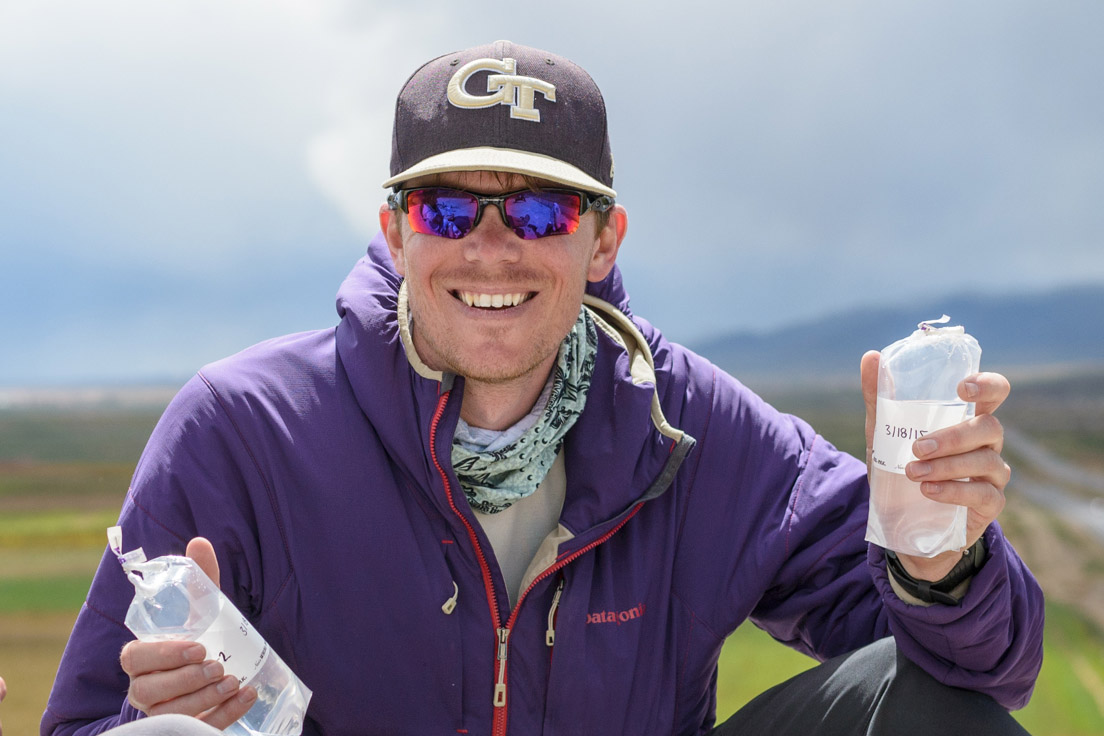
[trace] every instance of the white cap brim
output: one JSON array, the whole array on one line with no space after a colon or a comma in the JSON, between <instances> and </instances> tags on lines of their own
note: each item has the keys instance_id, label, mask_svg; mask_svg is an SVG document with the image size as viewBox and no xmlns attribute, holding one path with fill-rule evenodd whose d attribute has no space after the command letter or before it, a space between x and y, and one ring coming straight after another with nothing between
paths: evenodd
<instances>
[{"instance_id":1,"label":"white cap brim","mask_svg":"<svg viewBox=\"0 0 1104 736\"><path fill-rule=\"evenodd\" d=\"M383 188L389 188L418 177L440 173L462 171L495 171L531 175L582 190L616 198L616 191L574 166L549 156L512 149L489 147L477 147L449 151L427 158L383 182Z\"/></svg>"}]
</instances>

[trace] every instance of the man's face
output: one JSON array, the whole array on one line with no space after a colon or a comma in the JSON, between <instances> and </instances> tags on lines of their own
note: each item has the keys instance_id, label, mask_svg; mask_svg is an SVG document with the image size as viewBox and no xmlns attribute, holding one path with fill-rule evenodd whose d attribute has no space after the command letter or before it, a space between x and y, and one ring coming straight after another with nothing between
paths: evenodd
<instances>
[{"instance_id":1,"label":"man's face","mask_svg":"<svg viewBox=\"0 0 1104 736\"><path fill-rule=\"evenodd\" d=\"M495 207L487 206L477 227L460 240L413 233L402 211L381 208L381 221L396 269L406 280L416 350L427 365L486 383L505 383L537 374L543 381L556 357L559 345L578 317L586 282L603 280L613 265L620 239L616 224L598 232L593 211L583 216L576 232L524 241L505 225ZM407 183L403 187L441 185L488 195L525 189L521 176L459 171ZM610 219L612 223L623 223L623 209Z\"/></svg>"}]
</instances>

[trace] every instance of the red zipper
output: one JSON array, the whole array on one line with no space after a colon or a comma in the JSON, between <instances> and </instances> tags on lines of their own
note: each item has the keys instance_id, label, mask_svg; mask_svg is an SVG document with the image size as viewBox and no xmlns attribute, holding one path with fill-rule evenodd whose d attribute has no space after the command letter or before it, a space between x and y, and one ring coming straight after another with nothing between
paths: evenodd
<instances>
[{"instance_id":1,"label":"red zipper","mask_svg":"<svg viewBox=\"0 0 1104 736\"><path fill-rule=\"evenodd\" d=\"M509 629L502 627L500 613L498 609L492 574L473 527L455 505L448 475L437 458L436 449L436 435L439 422L446 406L450 391L446 391L440 396L430 428L430 444L431 458L444 484L449 505L452 510L464 524L477 557L481 572L493 625L496 632L496 683L493 696L494 712L492 734L504 736L506 728L506 663Z\"/></svg>"},{"instance_id":2,"label":"red zipper","mask_svg":"<svg viewBox=\"0 0 1104 736\"><path fill-rule=\"evenodd\" d=\"M575 559L605 542L621 529L639 510L644 503L640 501L627 516L612 529L596 540L579 549L545 569L536 577L521 595L505 627L509 630L515 622L520 605L530 591L540 582L564 567Z\"/></svg>"},{"instance_id":3,"label":"red zipper","mask_svg":"<svg viewBox=\"0 0 1104 736\"><path fill-rule=\"evenodd\" d=\"M449 396L450 392L446 391L439 399L438 406L432 421L430 431L431 457L444 483L447 497L450 507L463 523L466 528L476 553L482 575L493 624L497 630L501 625L501 618L498 610L491 571L484 554L480 546L474 529L469 521L460 512L455 505L447 473L438 460L435 445L437 428Z\"/></svg>"},{"instance_id":4,"label":"red zipper","mask_svg":"<svg viewBox=\"0 0 1104 736\"><path fill-rule=\"evenodd\" d=\"M540 582L582 555L608 540L626 524L642 508L643 502L638 503L621 522L602 536L553 564L540 573L521 594L504 627L497 604L492 574L473 527L455 505L447 473L438 460L436 453L436 432L450 393L446 391L440 396L430 429L430 447L432 460L444 484L449 505L465 526L479 562L491 616L496 633L496 677L493 698L494 708L492 730L492 736L505 736L507 723L508 655L508 639L516 620L522 603L530 591Z\"/></svg>"},{"instance_id":5,"label":"red zipper","mask_svg":"<svg viewBox=\"0 0 1104 736\"><path fill-rule=\"evenodd\" d=\"M506 655L507 639L517 619L521 605L528 594L538 583L565 567L574 560L608 540L624 526L639 510L644 503L637 504L627 516L613 528L599 538L548 567L537 576L520 596L505 626L499 629L499 643L498 680L496 686L496 706L499 705L499 692L501 692L501 707L495 712L494 725L492 732L493 736L505 736L507 711L505 707L507 686L507 662Z\"/></svg>"}]
</instances>

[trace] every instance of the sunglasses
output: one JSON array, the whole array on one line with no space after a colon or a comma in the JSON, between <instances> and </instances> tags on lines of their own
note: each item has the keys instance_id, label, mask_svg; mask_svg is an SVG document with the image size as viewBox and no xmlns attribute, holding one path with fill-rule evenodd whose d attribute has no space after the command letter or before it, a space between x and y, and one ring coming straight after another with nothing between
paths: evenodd
<instances>
[{"instance_id":1,"label":"sunglasses","mask_svg":"<svg viewBox=\"0 0 1104 736\"><path fill-rule=\"evenodd\" d=\"M425 187L397 190L388 196L387 203L391 210L400 209L405 212L411 228L418 233L453 239L463 238L477 226L487 205L493 205L498 209L503 221L520 239L531 240L553 235L575 233L582 215L589 211L608 211L614 204L613 199L605 195L593 196L582 191L563 189L522 190L495 196L486 196L462 190L440 187Z\"/></svg>"}]
</instances>

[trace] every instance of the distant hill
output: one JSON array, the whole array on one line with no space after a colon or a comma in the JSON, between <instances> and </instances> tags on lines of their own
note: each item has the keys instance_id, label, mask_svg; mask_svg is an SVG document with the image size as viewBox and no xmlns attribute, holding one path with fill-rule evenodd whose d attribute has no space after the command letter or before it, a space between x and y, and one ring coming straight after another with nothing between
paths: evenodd
<instances>
[{"instance_id":1,"label":"distant hill","mask_svg":"<svg viewBox=\"0 0 1104 736\"><path fill-rule=\"evenodd\" d=\"M857 375L859 359L866 350L879 349L911 333L922 319L934 319L945 313L978 339L983 351L981 368L1013 373L1024 370L1071 364L1104 366L1104 285L1070 287L1043 293L994 296L957 296L916 300L908 306L851 310L764 334L744 332L699 342L691 347L726 370L747 381L764 382L853 379Z\"/></svg>"}]
</instances>

